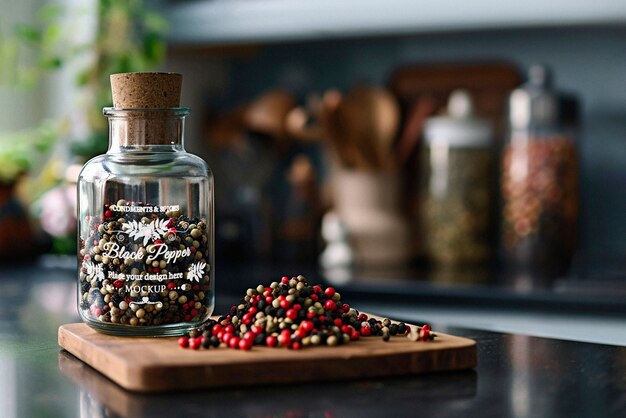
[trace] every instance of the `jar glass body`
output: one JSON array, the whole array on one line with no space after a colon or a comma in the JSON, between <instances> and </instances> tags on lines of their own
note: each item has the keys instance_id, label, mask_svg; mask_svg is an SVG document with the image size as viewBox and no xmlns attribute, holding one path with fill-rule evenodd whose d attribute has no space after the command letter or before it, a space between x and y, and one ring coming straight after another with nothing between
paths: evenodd
<instances>
[{"instance_id":1,"label":"jar glass body","mask_svg":"<svg viewBox=\"0 0 626 418\"><path fill-rule=\"evenodd\" d=\"M578 180L578 164L576 148L573 134L550 126L531 127L524 129L513 129L503 150L501 163L502 223L501 245L508 268L516 272L538 276L555 276L565 273L569 266L576 246L579 201Z\"/></svg>"},{"instance_id":2,"label":"jar glass body","mask_svg":"<svg viewBox=\"0 0 626 418\"><path fill-rule=\"evenodd\" d=\"M85 164L78 179L78 261L79 265L78 302L80 316L89 325L103 332L118 335L149 336L178 335L208 319L214 308L214 238L213 177L206 163L198 157L188 153L183 149L184 119L189 110L183 108L141 111L105 109L105 114L109 118L110 144L106 154L96 157Z\"/></svg>"},{"instance_id":3,"label":"jar glass body","mask_svg":"<svg viewBox=\"0 0 626 418\"><path fill-rule=\"evenodd\" d=\"M430 260L440 265L479 264L488 262L492 256L493 238L493 220L495 196L494 171L494 157L492 149L488 146L452 145L445 140L435 141L428 142L423 149L420 167L420 196L421 200L420 227L424 236L424 244L426 255Z\"/></svg>"}]
</instances>

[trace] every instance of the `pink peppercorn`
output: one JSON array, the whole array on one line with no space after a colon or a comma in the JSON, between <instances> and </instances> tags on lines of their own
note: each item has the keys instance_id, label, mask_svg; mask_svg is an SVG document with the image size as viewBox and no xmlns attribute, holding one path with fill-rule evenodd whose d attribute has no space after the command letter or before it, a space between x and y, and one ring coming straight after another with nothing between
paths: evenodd
<instances>
[{"instance_id":1,"label":"pink peppercorn","mask_svg":"<svg viewBox=\"0 0 626 418\"><path fill-rule=\"evenodd\" d=\"M281 333L278 338L278 341L282 346L289 347L291 342L291 334L290 330L286 329L281 332Z\"/></svg>"},{"instance_id":2,"label":"pink peppercorn","mask_svg":"<svg viewBox=\"0 0 626 418\"><path fill-rule=\"evenodd\" d=\"M273 336L269 336L267 337L266 338L266 345L269 347L276 347L276 346L278 342L277 338Z\"/></svg>"},{"instance_id":3,"label":"pink peppercorn","mask_svg":"<svg viewBox=\"0 0 626 418\"><path fill-rule=\"evenodd\" d=\"M201 345L201 341L202 337L196 337L198 338L193 338L189 339L188 346L189 344L189 348L196 350L198 350L199 349Z\"/></svg>"},{"instance_id":4,"label":"pink peppercorn","mask_svg":"<svg viewBox=\"0 0 626 418\"><path fill-rule=\"evenodd\" d=\"M363 336L370 336L371 334L371 328L368 326L361 326L360 333Z\"/></svg>"},{"instance_id":5,"label":"pink peppercorn","mask_svg":"<svg viewBox=\"0 0 626 418\"><path fill-rule=\"evenodd\" d=\"M237 348L241 340L240 338L236 337L231 337L228 343L229 347L233 348Z\"/></svg>"},{"instance_id":6,"label":"pink peppercorn","mask_svg":"<svg viewBox=\"0 0 626 418\"><path fill-rule=\"evenodd\" d=\"M324 309L327 311L334 311L336 308L336 303L332 300L328 299L330 300L326 300L324 304Z\"/></svg>"},{"instance_id":7,"label":"pink peppercorn","mask_svg":"<svg viewBox=\"0 0 626 418\"><path fill-rule=\"evenodd\" d=\"M251 349L253 344L253 340L249 340L243 339L238 342L238 348L242 350L247 351Z\"/></svg>"},{"instance_id":8,"label":"pink peppercorn","mask_svg":"<svg viewBox=\"0 0 626 418\"><path fill-rule=\"evenodd\" d=\"M178 345L183 348L187 348L189 345L189 338L185 336L184 337L180 337L178 340Z\"/></svg>"}]
</instances>

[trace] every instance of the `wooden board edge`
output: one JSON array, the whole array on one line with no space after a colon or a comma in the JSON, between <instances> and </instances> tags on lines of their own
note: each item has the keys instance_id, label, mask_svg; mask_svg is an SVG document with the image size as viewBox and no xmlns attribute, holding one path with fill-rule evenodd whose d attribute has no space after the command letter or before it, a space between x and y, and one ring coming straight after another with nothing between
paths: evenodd
<instances>
[{"instance_id":1,"label":"wooden board edge","mask_svg":"<svg viewBox=\"0 0 626 418\"><path fill-rule=\"evenodd\" d=\"M94 343L72 331L74 327L89 326L80 323L62 325L58 331L58 342L61 347L126 390L141 393L153 393L173 391L172 387L159 378L164 374L180 376L180 384L175 391L224 387L251 386L260 384L254 379L255 374L265 374L269 365L264 362L249 365L245 377L237 376L224 372L229 366L220 364L200 366L161 365L134 367L128 363L107 369L95 366L96 358L88 353L90 347L96 347ZM335 381L413 375L435 372L474 369L477 365L477 345L475 341L468 338L438 333L443 338L455 341L455 346L436 351L436 357L445 356L448 352L460 358L458 364L448 367L443 367L441 362L428 366L421 365L419 357L424 357L424 352L398 353L396 357L410 359L405 363L401 363L396 367L385 367L366 371L351 369L357 363L363 360L363 355L345 358L337 357L330 359L325 369L320 370L318 366L312 367L305 359L299 363L296 359L281 359L270 362L272 367L295 367L299 365L303 372L298 375L278 375L271 384L301 383L315 381ZM394 355L384 353L372 356L376 360L383 359L386 365L393 364ZM326 371L334 367L342 369L342 373L335 375ZM221 377L207 378L208 375ZM123 368L126 373L120 374ZM195 379L188 378L195 375Z\"/></svg>"}]
</instances>

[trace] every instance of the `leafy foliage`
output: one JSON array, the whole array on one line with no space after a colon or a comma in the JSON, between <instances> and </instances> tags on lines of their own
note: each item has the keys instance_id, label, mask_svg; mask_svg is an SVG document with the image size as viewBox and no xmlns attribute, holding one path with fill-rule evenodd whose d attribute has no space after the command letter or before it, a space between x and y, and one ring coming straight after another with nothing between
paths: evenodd
<instances>
[{"instance_id":1,"label":"leafy foliage","mask_svg":"<svg viewBox=\"0 0 626 418\"><path fill-rule=\"evenodd\" d=\"M60 130L59 124L49 120L33 128L18 132L4 134L0 134L0 183L12 183L19 175L28 171L36 162L38 157L42 157L52 148L56 141Z\"/></svg>"}]
</instances>

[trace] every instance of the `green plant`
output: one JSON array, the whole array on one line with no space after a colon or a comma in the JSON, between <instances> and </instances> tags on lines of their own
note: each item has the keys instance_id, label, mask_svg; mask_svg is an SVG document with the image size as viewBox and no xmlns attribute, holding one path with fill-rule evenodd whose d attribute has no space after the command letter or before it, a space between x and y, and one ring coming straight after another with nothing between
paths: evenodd
<instances>
[{"instance_id":1,"label":"green plant","mask_svg":"<svg viewBox=\"0 0 626 418\"><path fill-rule=\"evenodd\" d=\"M159 65L165 56L166 44L164 40L167 24L161 16L147 7L145 0L99 0L96 11L98 26L95 37L87 43L77 44L72 37L71 25L62 22L67 13L63 7L47 5L39 9L32 23L18 23L11 34L3 36L0 29L0 86L15 88L34 88L44 75L63 68L65 64L86 54L91 58L88 65L78 76L76 82L85 98L85 116L91 131L88 138L77 138L71 145L71 152L81 158L86 159L105 150L107 145L106 122L101 113L103 107L111 105L109 77L112 73L149 70ZM10 177L26 171L32 166L33 156L39 155L43 148L50 149L55 140L54 127L63 125L44 121L41 125L17 133L3 134L0 138L0 161L11 162L5 167L1 167L0 180L9 181ZM18 145L14 138L22 139ZM56 139L61 132L56 131ZM49 146L43 147L44 142Z\"/></svg>"},{"instance_id":2,"label":"green plant","mask_svg":"<svg viewBox=\"0 0 626 418\"><path fill-rule=\"evenodd\" d=\"M18 132L6 134L0 134L0 183L12 183L20 175L29 171L38 157L41 157L49 151L55 143L58 136L59 128L58 124L53 121L48 120L33 128Z\"/></svg>"},{"instance_id":3,"label":"green plant","mask_svg":"<svg viewBox=\"0 0 626 418\"><path fill-rule=\"evenodd\" d=\"M92 64L79 75L77 82L90 93L88 98L89 104L86 108L88 121L92 132L90 137L72 145L72 152L85 159L106 150L107 143L106 120L102 116L102 108L111 105L111 99L109 75L115 73L149 70L159 65L163 60L166 50L164 35L167 29L167 24L161 16L147 7L144 0L100 0L98 8L99 27L91 49L96 54Z\"/></svg>"}]
</instances>

